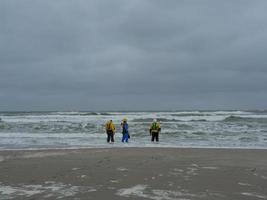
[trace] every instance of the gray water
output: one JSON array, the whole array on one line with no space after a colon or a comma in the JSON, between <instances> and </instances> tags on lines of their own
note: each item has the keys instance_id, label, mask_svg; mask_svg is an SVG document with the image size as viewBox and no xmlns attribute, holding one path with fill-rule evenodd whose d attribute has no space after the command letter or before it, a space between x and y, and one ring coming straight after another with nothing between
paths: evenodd
<instances>
[{"instance_id":1,"label":"gray water","mask_svg":"<svg viewBox=\"0 0 267 200\"><path fill-rule=\"evenodd\" d=\"M101 113L93 112L0 112L0 149L27 149L60 148L80 148L103 147L168 147L195 147L206 148L210 147L215 148L248 148L267 149L267 111L176 111L174 112L105 112ZM151 143L148 130L151 122L155 117L161 122L162 130L159 143ZM108 119L113 119L116 127L115 144L111 145L106 143L106 136L104 128L104 124ZM121 137L120 122L125 116L128 120L131 139L127 145L120 142Z\"/></svg>"}]
</instances>

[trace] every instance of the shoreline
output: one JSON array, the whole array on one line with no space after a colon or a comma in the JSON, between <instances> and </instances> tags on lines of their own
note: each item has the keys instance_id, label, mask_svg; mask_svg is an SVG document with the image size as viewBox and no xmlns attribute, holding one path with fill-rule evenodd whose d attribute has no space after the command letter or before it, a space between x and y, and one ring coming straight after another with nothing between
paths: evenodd
<instances>
[{"instance_id":1,"label":"shoreline","mask_svg":"<svg viewBox=\"0 0 267 200\"><path fill-rule=\"evenodd\" d=\"M195 200L199 199L212 200L216 199L223 200L235 199L242 200L267 199L267 162L266 158L267 150L235 149L216 149L162 148L130 148L99 148L67 150L7 151L0 151L0 199L12 199L16 200L23 199L46 199L50 200L59 199L75 199L79 200L94 199L108 199L112 200L129 199L175 200L180 199Z\"/></svg>"},{"instance_id":2,"label":"shoreline","mask_svg":"<svg viewBox=\"0 0 267 200\"><path fill-rule=\"evenodd\" d=\"M156 146L158 144L155 144L155 146L129 146L124 145L118 146L111 146L114 144L110 144L110 147L106 146L92 147L76 147L56 148L58 147L52 148L30 148L10 149L0 149L0 152L6 152L11 151L9 152L16 151L48 151L67 150L65 151L72 150L84 150L103 149L119 149L123 148L130 149L140 149L144 148L144 149L148 148L148 149L152 148L161 149L191 149L208 150L219 150L217 149L226 150L266 150L267 152L267 147L264 148L260 147L210 147L196 146L192 147L186 146L176 146L178 147L170 146Z\"/></svg>"}]
</instances>

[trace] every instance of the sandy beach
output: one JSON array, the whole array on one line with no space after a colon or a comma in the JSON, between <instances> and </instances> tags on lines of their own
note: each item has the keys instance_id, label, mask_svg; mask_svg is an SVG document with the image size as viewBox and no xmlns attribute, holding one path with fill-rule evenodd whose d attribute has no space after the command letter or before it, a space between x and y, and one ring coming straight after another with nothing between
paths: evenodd
<instances>
[{"instance_id":1,"label":"sandy beach","mask_svg":"<svg viewBox=\"0 0 267 200\"><path fill-rule=\"evenodd\" d=\"M48 199L69 199L73 200L92 199L143 199L166 200L184 199L239 200L267 199L267 150L208 149L186 149L164 148L112 148L108 149L59 150L13 151L0 151L0 199Z\"/></svg>"}]
</instances>

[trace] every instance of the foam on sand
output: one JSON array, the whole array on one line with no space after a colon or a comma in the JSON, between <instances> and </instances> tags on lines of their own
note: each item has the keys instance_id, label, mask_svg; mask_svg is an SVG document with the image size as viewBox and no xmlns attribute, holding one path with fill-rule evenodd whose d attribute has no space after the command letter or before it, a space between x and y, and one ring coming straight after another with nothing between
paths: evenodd
<instances>
[{"instance_id":1,"label":"foam on sand","mask_svg":"<svg viewBox=\"0 0 267 200\"><path fill-rule=\"evenodd\" d=\"M252 185L248 183L244 183L241 182L237 183L241 186L252 186Z\"/></svg>"},{"instance_id":2,"label":"foam on sand","mask_svg":"<svg viewBox=\"0 0 267 200\"><path fill-rule=\"evenodd\" d=\"M137 185L130 188L128 188L120 189L117 193L117 195L126 197L135 196L146 198L148 198L148 195L144 194L144 192L147 187L147 185Z\"/></svg>"},{"instance_id":3,"label":"foam on sand","mask_svg":"<svg viewBox=\"0 0 267 200\"><path fill-rule=\"evenodd\" d=\"M66 152L33 152L29 153L25 153L25 154L19 157L23 158L40 158L54 156L61 156L66 154Z\"/></svg>"},{"instance_id":4,"label":"foam on sand","mask_svg":"<svg viewBox=\"0 0 267 200\"><path fill-rule=\"evenodd\" d=\"M30 190L26 188L16 187L8 186L4 186L0 184L0 192L1 196L6 198L8 199L12 199L16 197L14 196L22 196L29 197L33 195L41 193L41 191L39 190L33 189L35 190Z\"/></svg>"},{"instance_id":5,"label":"foam on sand","mask_svg":"<svg viewBox=\"0 0 267 200\"><path fill-rule=\"evenodd\" d=\"M150 199L155 200L188 200L192 198L192 197L196 197L197 195L189 193L189 192L185 190L177 191L165 190L155 189L149 190L149 189L148 185L140 185L142 184L138 185L128 188L121 189L117 191L117 195L125 197L129 197L133 196ZM199 195L202 196L204 195Z\"/></svg>"},{"instance_id":6,"label":"foam on sand","mask_svg":"<svg viewBox=\"0 0 267 200\"><path fill-rule=\"evenodd\" d=\"M207 169L214 170L218 169L218 167L208 166L206 167L202 167L202 169Z\"/></svg>"},{"instance_id":7,"label":"foam on sand","mask_svg":"<svg viewBox=\"0 0 267 200\"><path fill-rule=\"evenodd\" d=\"M81 193L94 192L97 190L91 187L77 186L73 186L70 184L66 184L59 182L50 181L46 181L43 185L25 185L21 184L17 186L13 186L3 185L0 181L0 196L4 198L5 199L14 199L18 197L31 197L38 194L40 196L45 198L52 197L56 199L67 197L73 197L77 194Z\"/></svg>"},{"instance_id":8,"label":"foam on sand","mask_svg":"<svg viewBox=\"0 0 267 200\"><path fill-rule=\"evenodd\" d=\"M117 180L110 180L111 183L119 183L119 181Z\"/></svg>"},{"instance_id":9,"label":"foam on sand","mask_svg":"<svg viewBox=\"0 0 267 200\"><path fill-rule=\"evenodd\" d=\"M128 171L128 169L123 167L120 167L116 169L119 171Z\"/></svg>"},{"instance_id":10,"label":"foam on sand","mask_svg":"<svg viewBox=\"0 0 267 200\"><path fill-rule=\"evenodd\" d=\"M241 193L242 195L251 197L255 197L261 199L266 199L266 196L260 194L254 193L245 192Z\"/></svg>"}]
</instances>

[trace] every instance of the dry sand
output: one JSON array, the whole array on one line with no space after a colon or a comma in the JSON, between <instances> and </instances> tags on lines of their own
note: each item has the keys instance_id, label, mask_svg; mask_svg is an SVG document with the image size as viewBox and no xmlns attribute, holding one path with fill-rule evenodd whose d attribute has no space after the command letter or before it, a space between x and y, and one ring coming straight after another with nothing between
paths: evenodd
<instances>
[{"instance_id":1,"label":"dry sand","mask_svg":"<svg viewBox=\"0 0 267 200\"><path fill-rule=\"evenodd\" d=\"M126 199L181 200L191 199L216 200L254 200L267 199L267 150L194 149L141 148L113 148L107 149L67 150L27 151L0 151L0 200L8 199L41 200L69 199L73 200L86 199L106 199L113 200Z\"/></svg>"}]
</instances>

